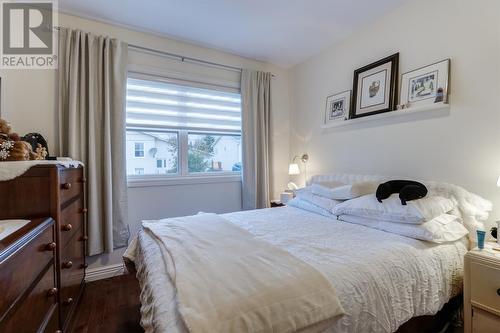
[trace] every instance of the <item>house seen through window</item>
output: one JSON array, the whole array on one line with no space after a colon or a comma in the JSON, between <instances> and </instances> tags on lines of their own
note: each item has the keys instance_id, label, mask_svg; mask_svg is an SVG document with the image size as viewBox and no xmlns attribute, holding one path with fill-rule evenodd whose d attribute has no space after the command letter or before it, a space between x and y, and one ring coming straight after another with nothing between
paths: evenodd
<instances>
[{"instance_id":1,"label":"house seen through window","mask_svg":"<svg viewBox=\"0 0 500 333\"><path fill-rule=\"evenodd\" d=\"M232 173L241 171L241 100L239 92L222 90L218 88L211 89L206 86L200 87L158 80L128 77L127 86L127 175L176 175Z\"/></svg>"}]
</instances>

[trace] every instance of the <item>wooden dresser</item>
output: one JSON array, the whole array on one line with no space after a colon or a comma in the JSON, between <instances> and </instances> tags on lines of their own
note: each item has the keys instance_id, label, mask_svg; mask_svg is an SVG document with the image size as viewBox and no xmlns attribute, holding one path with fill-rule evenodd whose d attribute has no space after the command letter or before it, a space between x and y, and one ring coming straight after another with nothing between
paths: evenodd
<instances>
[{"instance_id":1,"label":"wooden dresser","mask_svg":"<svg viewBox=\"0 0 500 333\"><path fill-rule=\"evenodd\" d=\"M55 274L55 237L54 220L50 219L35 219L0 241L0 332L56 332L59 326L58 319L57 292Z\"/></svg>"},{"instance_id":2,"label":"wooden dresser","mask_svg":"<svg viewBox=\"0 0 500 333\"><path fill-rule=\"evenodd\" d=\"M67 332L73 314L83 290L86 264L85 259L86 242L87 236L86 230L85 185L84 169L82 167L76 168L67 168L57 165L39 165L31 168L21 176L9 181L0 182L0 219L28 219L49 216L55 220L55 241L56 245L55 268L56 287L58 291L56 297L58 309L58 330Z\"/></svg>"}]
</instances>

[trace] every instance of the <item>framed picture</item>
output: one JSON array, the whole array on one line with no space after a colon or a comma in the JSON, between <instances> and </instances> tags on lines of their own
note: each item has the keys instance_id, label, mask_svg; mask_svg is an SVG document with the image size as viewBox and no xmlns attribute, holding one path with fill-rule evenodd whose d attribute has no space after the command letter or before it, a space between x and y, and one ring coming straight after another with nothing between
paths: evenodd
<instances>
[{"instance_id":1,"label":"framed picture","mask_svg":"<svg viewBox=\"0 0 500 333\"><path fill-rule=\"evenodd\" d=\"M396 94L397 85L399 62L399 52L388 57L358 69L354 71L353 96L353 106L351 109L350 118L357 118L390 111L394 110L396 104L397 92Z\"/></svg>"},{"instance_id":2,"label":"framed picture","mask_svg":"<svg viewBox=\"0 0 500 333\"><path fill-rule=\"evenodd\" d=\"M400 100L400 104L410 104L410 106L416 106L435 103L437 101L447 101L450 69L450 58L442 61L402 74L401 83Z\"/></svg>"},{"instance_id":3,"label":"framed picture","mask_svg":"<svg viewBox=\"0 0 500 333\"><path fill-rule=\"evenodd\" d=\"M349 114L350 110L351 98L351 90L328 96L326 100L325 117L324 121L325 125L335 122L343 121L348 119Z\"/></svg>"}]
</instances>

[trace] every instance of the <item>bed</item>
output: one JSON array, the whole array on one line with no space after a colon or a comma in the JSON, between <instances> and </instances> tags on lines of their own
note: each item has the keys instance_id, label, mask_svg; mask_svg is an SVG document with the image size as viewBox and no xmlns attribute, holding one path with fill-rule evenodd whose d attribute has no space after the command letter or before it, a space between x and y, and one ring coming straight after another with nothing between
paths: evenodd
<instances>
[{"instance_id":1,"label":"bed","mask_svg":"<svg viewBox=\"0 0 500 333\"><path fill-rule=\"evenodd\" d=\"M466 237L457 241L438 245L354 224L346 223L329 216L324 216L293 207L282 207L222 214L221 217L257 238L291 254L320 272L334 287L345 314L302 328L299 332L394 332L404 323L414 317L435 314L452 298L462 292L463 258L468 249L468 241ZM188 332L178 309L175 287L167 273L173 262L158 240L148 230L142 229L125 254L125 258L134 262L141 287L141 324L147 332Z\"/></svg>"}]
</instances>

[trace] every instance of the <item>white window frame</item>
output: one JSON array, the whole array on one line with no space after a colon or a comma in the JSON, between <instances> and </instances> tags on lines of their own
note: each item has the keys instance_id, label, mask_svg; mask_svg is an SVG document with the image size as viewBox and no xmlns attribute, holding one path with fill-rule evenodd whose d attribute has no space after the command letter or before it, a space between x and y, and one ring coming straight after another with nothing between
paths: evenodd
<instances>
[{"instance_id":1,"label":"white window frame","mask_svg":"<svg viewBox=\"0 0 500 333\"><path fill-rule=\"evenodd\" d=\"M127 175L128 183L128 187L170 186L195 184L241 182L241 171L224 171L210 172L188 173L188 134L201 134L226 135L242 135L242 132L221 132L206 130L200 130L192 131L169 128L156 128L152 129L144 128L140 129L136 128L126 128L131 131L138 130L144 131L153 130L159 132L178 133L178 158L177 173L156 175L158 174L146 175ZM208 83L196 82L191 79L186 80L172 79L155 74L135 71L133 72L129 71L127 77L150 80L181 84L189 84L195 87L206 88L240 93L239 89L215 85Z\"/></svg>"},{"instance_id":2,"label":"white window frame","mask_svg":"<svg viewBox=\"0 0 500 333\"><path fill-rule=\"evenodd\" d=\"M145 144L144 142L136 141L134 143L134 155L133 153L134 158L138 158L137 159L141 158L145 158ZM137 152L136 148L136 144L142 144L142 156L136 156L136 152Z\"/></svg>"}]
</instances>

